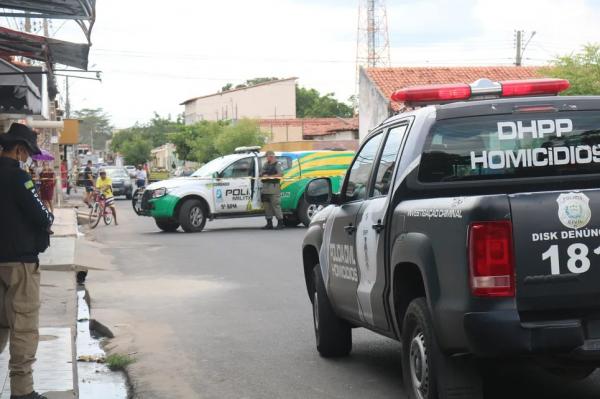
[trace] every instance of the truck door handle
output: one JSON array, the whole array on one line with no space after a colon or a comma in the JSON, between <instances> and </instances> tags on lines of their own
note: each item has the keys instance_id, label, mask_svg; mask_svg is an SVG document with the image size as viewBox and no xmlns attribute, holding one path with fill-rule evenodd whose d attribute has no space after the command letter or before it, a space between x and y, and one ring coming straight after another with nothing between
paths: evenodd
<instances>
[{"instance_id":1,"label":"truck door handle","mask_svg":"<svg viewBox=\"0 0 600 399\"><path fill-rule=\"evenodd\" d=\"M378 220L377 224L372 225L372 228L378 233L379 233L384 229L384 225L382 223L381 225L381 220Z\"/></svg>"},{"instance_id":2,"label":"truck door handle","mask_svg":"<svg viewBox=\"0 0 600 399\"><path fill-rule=\"evenodd\" d=\"M344 226L344 230L350 235L351 235L357 230L356 227L351 224Z\"/></svg>"}]
</instances>

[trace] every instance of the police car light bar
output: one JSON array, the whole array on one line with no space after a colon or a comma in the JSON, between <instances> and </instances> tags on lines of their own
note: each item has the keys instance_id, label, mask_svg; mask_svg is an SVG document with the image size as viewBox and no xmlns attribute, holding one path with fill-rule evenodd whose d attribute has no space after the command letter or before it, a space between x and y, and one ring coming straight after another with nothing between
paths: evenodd
<instances>
[{"instance_id":1,"label":"police car light bar","mask_svg":"<svg viewBox=\"0 0 600 399\"><path fill-rule=\"evenodd\" d=\"M467 84L445 84L435 85L413 86L398 90L392 94L391 98L393 101L414 104L431 104L452 102L478 98L487 96L498 97L532 96L543 95L555 95L562 91L568 89L570 85L568 81L563 79L543 79L513 80L497 82L493 82L488 79L480 79L471 85Z\"/></svg>"}]
</instances>

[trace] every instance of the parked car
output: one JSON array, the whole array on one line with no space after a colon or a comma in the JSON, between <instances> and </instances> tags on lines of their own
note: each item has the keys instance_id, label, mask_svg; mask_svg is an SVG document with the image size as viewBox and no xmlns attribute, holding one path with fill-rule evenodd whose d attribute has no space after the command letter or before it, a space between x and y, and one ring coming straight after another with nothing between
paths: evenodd
<instances>
[{"instance_id":1,"label":"parked car","mask_svg":"<svg viewBox=\"0 0 600 399\"><path fill-rule=\"evenodd\" d=\"M600 96L556 96L570 84L560 79L495 82L483 79L473 84L438 85L404 88L391 97L417 109L391 117L365 137L337 196L328 180L314 179L306 189L309 204L330 204L312 219L302 247L305 283L313 311L316 348L323 357L347 356L352 349L352 328L363 327L402 342L401 363L409 399L483 398L478 358L506 365L502 360L530 361L569 381L584 379L600 366L600 238Z\"/></svg>"},{"instance_id":2,"label":"parked car","mask_svg":"<svg viewBox=\"0 0 600 399\"><path fill-rule=\"evenodd\" d=\"M148 186L142 196L141 205L141 215L153 217L161 230L174 231L180 226L187 232L200 232L208 219L254 216L265 214L261 199L261 183L259 177L261 167L266 160L264 153L259 153L260 148L241 149L234 154L224 156L207 163L189 177L182 177L153 183ZM332 187L337 190L354 153L350 151L306 151L302 152L280 152L276 154L284 172L281 187L281 205L287 226L295 226L301 223L308 225L317 207L310 206L304 199L304 191L307 183L315 177L324 177L331 181Z\"/></svg>"},{"instance_id":3,"label":"parked car","mask_svg":"<svg viewBox=\"0 0 600 399\"><path fill-rule=\"evenodd\" d=\"M124 167L127 171L129 175L131 178L135 178L136 172L136 167L132 165L125 165Z\"/></svg>"},{"instance_id":4,"label":"parked car","mask_svg":"<svg viewBox=\"0 0 600 399\"><path fill-rule=\"evenodd\" d=\"M115 196L124 195L128 199L132 199L133 190L132 181L126 169L122 167L105 167L104 170L106 170L108 177L112 179L113 193Z\"/></svg>"}]
</instances>

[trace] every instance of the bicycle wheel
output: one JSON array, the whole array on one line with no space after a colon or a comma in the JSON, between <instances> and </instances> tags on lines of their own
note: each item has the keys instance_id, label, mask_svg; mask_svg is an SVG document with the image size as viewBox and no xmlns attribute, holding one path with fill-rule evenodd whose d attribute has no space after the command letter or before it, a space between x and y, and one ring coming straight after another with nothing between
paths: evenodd
<instances>
[{"instance_id":1,"label":"bicycle wheel","mask_svg":"<svg viewBox=\"0 0 600 399\"><path fill-rule=\"evenodd\" d=\"M105 210L103 214L103 218L105 225L109 225L112 223L113 219L113 214L111 209L109 208L105 208Z\"/></svg>"},{"instance_id":2,"label":"bicycle wheel","mask_svg":"<svg viewBox=\"0 0 600 399\"><path fill-rule=\"evenodd\" d=\"M91 229L95 228L98 224L100 220L101 216L101 207L99 203L95 202L92 206L89 216L89 224Z\"/></svg>"}]
</instances>

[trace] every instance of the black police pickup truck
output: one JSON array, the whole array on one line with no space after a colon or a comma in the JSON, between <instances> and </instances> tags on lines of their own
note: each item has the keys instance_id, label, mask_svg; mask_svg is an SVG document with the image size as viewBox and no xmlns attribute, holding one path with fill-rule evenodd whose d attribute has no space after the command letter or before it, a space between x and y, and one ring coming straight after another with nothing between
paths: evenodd
<instances>
[{"instance_id":1,"label":"black police pickup truck","mask_svg":"<svg viewBox=\"0 0 600 399\"><path fill-rule=\"evenodd\" d=\"M483 78L473 84L412 87L395 92L392 99L422 107L390 118L368 134L348 171L340 195L333 195L327 179L312 180L305 195L312 204L333 203L315 215L303 241L303 260L306 283L313 309L317 348L323 357L344 356L352 350L351 328L364 327L402 342L402 368L409 397L418 399L482 397L481 379L475 365L477 359L509 358L530 359L548 369L569 378L585 378L600 366L600 97L555 96L570 85L559 79L495 82Z\"/></svg>"}]
</instances>

